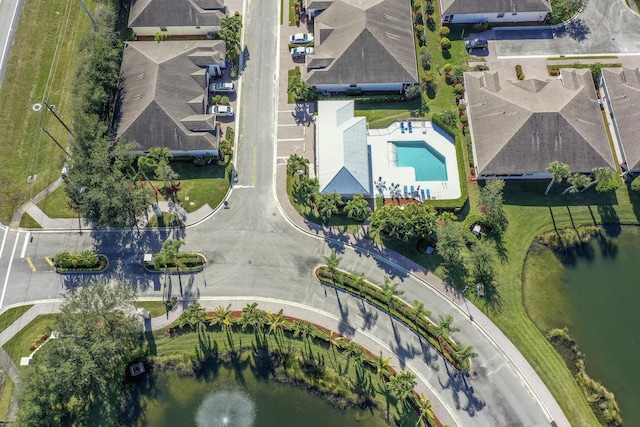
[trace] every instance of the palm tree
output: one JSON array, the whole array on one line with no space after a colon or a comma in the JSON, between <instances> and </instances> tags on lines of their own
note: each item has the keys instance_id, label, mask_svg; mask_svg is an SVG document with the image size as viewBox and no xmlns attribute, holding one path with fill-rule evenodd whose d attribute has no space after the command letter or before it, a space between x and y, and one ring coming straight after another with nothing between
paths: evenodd
<instances>
[{"instance_id":1,"label":"palm tree","mask_svg":"<svg viewBox=\"0 0 640 427\"><path fill-rule=\"evenodd\" d=\"M351 200L347 201L344 210L349 218L353 218L364 221L371 213L371 209L367 201L364 196L359 194L354 196Z\"/></svg>"},{"instance_id":2,"label":"palm tree","mask_svg":"<svg viewBox=\"0 0 640 427\"><path fill-rule=\"evenodd\" d=\"M384 294L385 298L389 311L390 311L394 308L396 296L400 296L400 295L404 294L404 291L398 289L399 284L398 282L392 283L387 275L386 277L385 275L384 284L380 287Z\"/></svg>"},{"instance_id":3,"label":"palm tree","mask_svg":"<svg viewBox=\"0 0 640 427\"><path fill-rule=\"evenodd\" d=\"M418 318L422 318L430 315L431 313L429 310L425 309L425 307L424 303L418 300L414 299L413 301L413 305L409 310L409 311L413 318L413 322L417 325L417 320Z\"/></svg>"},{"instance_id":4,"label":"palm tree","mask_svg":"<svg viewBox=\"0 0 640 427\"><path fill-rule=\"evenodd\" d=\"M459 350L454 353L454 357L459 361L464 368L465 371L469 369L468 363L470 358L474 358L479 355L473 351L473 345L468 346L463 348Z\"/></svg>"},{"instance_id":5,"label":"palm tree","mask_svg":"<svg viewBox=\"0 0 640 427\"><path fill-rule=\"evenodd\" d=\"M591 183L591 179L586 175L578 173L576 173L567 179L567 181L571 186L563 191L563 195L568 192L571 193L576 193L580 191Z\"/></svg>"},{"instance_id":6,"label":"palm tree","mask_svg":"<svg viewBox=\"0 0 640 427\"><path fill-rule=\"evenodd\" d=\"M226 308L222 306L217 306L212 313L212 316L209 320L209 326L215 326L220 325L222 329L226 331L230 330L234 322L231 316L232 312L230 303Z\"/></svg>"},{"instance_id":7,"label":"palm tree","mask_svg":"<svg viewBox=\"0 0 640 427\"><path fill-rule=\"evenodd\" d=\"M181 328L187 326L194 329L199 325L204 323L206 319L206 313L205 308L200 305L201 304L197 302L194 304L189 305L188 309L183 312L179 320L179 325Z\"/></svg>"},{"instance_id":8,"label":"palm tree","mask_svg":"<svg viewBox=\"0 0 640 427\"><path fill-rule=\"evenodd\" d=\"M376 366L375 364L376 373L380 378L384 380L386 375L388 372L388 368L390 364L391 360L390 356L389 358L383 358L383 354L381 349L379 352L379 357L376 358Z\"/></svg>"},{"instance_id":9,"label":"palm tree","mask_svg":"<svg viewBox=\"0 0 640 427\"><path fill-rule=\"evenodd\" d=\"M282 333L282 327L284 322L283 309L279 309L281 310L275 314L271 312L267 312L267 322L269 325L269 333L273 334L276 338L276 342L279 347L281 345Z\"/></svg>"},{"instance_id":10,"label":"palm tree","mask_svg":"<svg viewBox=\"0 0 640 427\"><path fill-rule=\"evenodd\" d=\"M165 270L167 270L169 265L174 265L178 271L181 261L180 263L179 251L180 247L186 243L182 240L174 240L168 239L163 242L161 253L160 252L154 256L154 265L158 266L161 265L165 267Z\"/></svg>"},{"instance_id":11,"label":"palm tree","mask_svg":"<svg viewBox=\"0 0 640 427\"><path fill-rule=\"evenodd\" d=\"M416 376L412 372L408 371L402 371L393 376L389 380L389 389L392 395L397 399L405 404L407 399L412 396L412 392L416 385Z\"/></svg>"},{"instance_id":12,"label":"palm tree","mask_svg":"<svg viewBox=\"0 0 640 427\"><path fill-rule=\"evenodd\" d=\"M444 350L440 341L440 337L444 336L446 341L449 339L449 333L454 332L458 332L459 328L452 326L453 319L453 315L449 315L443 316L441 313L440 318L440 324L436 326L437 333L436 338L440 344L442 353Z\"/></svg>"},{"instance_id":13,"label":"palm tree","mask_svg":"<svg viewBox=\"0 0 640 427\"><path fill-rule=\"evenodd\" d=\"M86 251L82 251L79 255L79 262L82 266L87 267L93 267L97 265L98 263L98 257L95 251L89 250L84 250Z\"/></svg>"},{"instance_id":14,"label":"palm tree","mask_svg":"<svg viewBox=\"0 0 640 427\"><path fill-rule=\"evenodd\" d=\"M431 420L435 419L435 415L433 412L431 403L430 398L426 398L422 391L418 400L418 407L420 414L420 416L415 426L423 425L427 425L424 420L426 418Z\"/></svg>"},{"instance_id":15,"label":"palm tree","mask_svg":"<svg viewBox=\"0 0 640 427\"><path fill-rule=\"evenodd\" d=\"M339 214L339 208L342 204L342 197L334 192L335 193L320 194L317 199L317 204L318 214L320 218L324 221L328 220L335 214Z\"/></svg>"},{"instance_id":16,"label":"palm tree","mask_svg":"<svg viewBox=\"0 0 640 427\"><path fill-rule=\"evenodd\" d=\"M362 366L364 355L364 349L358 344L354 341L350 340L345 346L344 349L344 353L347 357L347 369L345 369L345 373L348 369L348 365L352 358L357 366Z\"/></svg>"},{"instance_id":17,"label":"palm tree","mask_svg":"<svg viewBox=\"0 0 640 427\"><path fill-rule=\"evenodd\" d=\"M323 256L324 259L327 265L327 270L329 271L332 282L336 283L335 282L335 277L338 270L338 267L343 257L338 257L335 248L329 256Z\"/></svg>"},{"instance_id":18,"label":"palm tree","mask_svg":"<svg viewBox=\"0 0 640 427\"><path fill-rule=\"evenodd\" d=\"M352 286L357 290L360 295L362 295L365 282L365 274L363 273L359 276L355 276L354 280L353 278Z\"/></svg>"},{"instance_id":19,"label":"palm tree","mask_svg":"<svg viewBox=\"0 0 640 427\"><path fill-rule=\"evenodd\" d=\"M318 330L315 325L309 322L304 321L300 320L294 321L294 335L299 336L306 342L310 352L311 349L311 339L317 335Z\"/></svg>"},{"instance_id":20,"label":"palm tree","mask_svg":"<svg viewBox=\"0 0 640 427\"><path fill-rule=\"evenodd\" d=\"M550 163L546 170L546 171L552 175L552 179L545 191L545 195L547 195L550 189L554 184L554 183L559 182L571 175L570 166L567 164L556 161Z\"/></svg>"},{"instance_id":21,"label":"palm tree","mask_svg":"<svg viewBox=\"0 0 640 427\"><path fill-rule=\"evenodd\" d=\"M306 174L307 170L308 170L309 160L305 158L294 153L288 158L287 163L287 172L290 176L294 176L299 171L303 171L303 174Z\"/></svg>"},{"instance_id":22,"label":"palm tree","mask_svg":"<svg viewBox=\"0 0 640 427\"><path fill-rule=\"evenodd\" d=\"M55 265L64 268L69 267L71 264L71 258L72 260L71 254L67 251L63 251L58 253L54 256L54 261Z\"/></svg>"}]
</instances>

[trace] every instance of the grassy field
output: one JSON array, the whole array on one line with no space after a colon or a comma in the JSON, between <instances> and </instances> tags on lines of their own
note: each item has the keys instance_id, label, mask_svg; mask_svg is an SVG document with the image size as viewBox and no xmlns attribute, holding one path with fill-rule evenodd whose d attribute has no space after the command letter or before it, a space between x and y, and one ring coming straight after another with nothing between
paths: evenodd
<instances>
[{"instance_id":1,"label":"grassy field","mask_svg":"<svg viewBox=\"0 0 640 427\"><path fill-rule=\"evenodd\" d=\"M38 207L48 216L52 218L77 218L78 213L69 206L70 200L66 193L66 185L62 185L37 204Z\"/></svg>"},{"instance_id":2,"label":"grassy field","mask_svg":"<svg viewBox=\"0 0 640 427\"><path fill-rule=\"evenodd\" d=\"M137 301L134 303L134 307L139 308L145 308L149 312L151 317L157 317L165 315L167 312L165 303L162 301Z\"/></svg>"},{"instance_id":3,"label":"grassy field","mask_svg":"<svg viewBox=\"0 0 640 427\"><path fill-rule=\"evenodd\" d=\"M21 357L26 357L31 353L30 348L41 335L50 331L54 323L56 314L38 315L33 321L26 325L13 337L6 343L3 347L15 364L19 367Z\"/></svg>"},{"instance_id":4,"label":"grassy field","mask_svg":"<svg viewBox=\"0 0 640 427\"><path fill-rule=\"evenodd\" d=\"M398 103L366 104L356 104L355 116L364 116L370 128L387 128L394 120L406 119L412 117L411 111L420 108L421 101L419 99L413 101Z\"/></svg>"},{"instance_id":5,"label":"grassy field","mask_svg":"<svg viewBox=\"0 0 640 427\"><path fill-rule=\"evenodd\" d=\"M46 128L62 146L66 146L69 135L50 112L44 106L39 112L33 111L32 106L45 100L56 109L58 115L65 121L70 121L71 94L74 74L79 61L78 50L82 37L90 28L90 22L81 7L74 0L27 0L23 8L0 93L0 181L0 221L7 223L11 220L14 210L59 177L64 153L41 129ZM37 174L37 180L32 184L27 184L27 177ZM95 0L89 0L85 2L91 11L95 8Z\"/></svg>"},{"instance_id":6,"label":"grassy field","mask_svg":"<svg viewBox=\"0 0 640 427\"><path fill-rule=\"evenodd\" d=\"M8 418L11 401L13 396L13 392L15 387L14 381L5 372L4 379L4 383L1 388L0 395L0 420L5 420Z\"/></svg>"},{"instance_id":7,"label":"grassy field","mask_svg":"<svg viewBox=\"0 0 640 427\"><path fill-rule=\"evenodd\" d=\"M3 331L20 317L34 305L24 305L22 306L14 307L9 309L0 315L0 332Z\"/></svg>"},{"instance_id":8,"label":"grassy field","mask_svg":"<svg viewBox=\"0 0 640 427\"><path fill-rule=\"evenodd\" d=\"M32 217L27 213L26 212L22 214L22 215L19 227L24 228L31 228L35 229L42 228L42 226Z\"/></svg>"}]
</instances>

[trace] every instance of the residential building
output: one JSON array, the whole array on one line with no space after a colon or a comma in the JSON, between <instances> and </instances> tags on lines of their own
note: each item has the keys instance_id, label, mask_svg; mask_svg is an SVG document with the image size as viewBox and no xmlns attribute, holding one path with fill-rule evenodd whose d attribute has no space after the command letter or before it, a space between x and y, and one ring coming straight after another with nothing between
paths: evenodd
<instances>
[{"instance_id":1,"label":"residential building","mask_svg":"<svg viewBox=\"0 0 640 427\"><path fill-rule=\"evenodd\" d=\"M408 86L418 83L418 74L410 2L406 0L335 0L323 2L318 8L330 3L314 20L315 53L306 57L307 69L306 82L321 91L342 92L351 89L366 91L402 91Z\"/></svg>"},{"instance_id":2,"label":"residential building","mask_svg":"<svg viewBox=\"0 0 640 427\"><path fill-rule=\"evenodd\" d=\"M494 0L490 1L484 0L439 0L441 16L441 23L445 25L450 23L455 24L461 24L465 23L478 24L486 22L495 23L504 23L543 22L551 11L551 2L548 0Z\"/></svg>"},{"instance_id":3,"label":"residential building","mask_svg":"<svg viewBox=\"0 0 640 427\"><path fill-rule=\"evenodd\" d=\"M188 36L211 35L219 31L222 18L226 15L227 10L223 0L133 0L129 17L129 26L137 36L146 36L151 37L158 33L162 33L168 36Z\"/></svg>"},{"instance_id":4,"label":"residential building","mask_svg":"<svg viewBox=\"0 0 640 427\"><path fill-rule=\"evenodd\" d=\"M638 137L640 133L640 68L633 69L627 68L603 68L600 82L609 111L618 148L624 169L633 173L640 173L640 141Z\"/></svg>"},{"instance_id":5,"label":"residential building","mask_svg":"<svg viewBox=\"0 0 640 427\"><path fill-rule=\"evenodd\" d=\"M590 70L586 69L562 69L559 77L547 80L532 79L511 81L501 79L498 72L465 72L465 86L468 117L473 144L473 159L478 177L533 178L549 177L546 169L552 161L557 161L568 164L573 172L588 173L595 167L605 167L616 168L602 116L601 110Z\"/></svg>"},{"instance_id":6,"label":"residential building","mask_svg":"<svg viewBox=\"0 0 640 427\"><path fill-rule=\"evenodd\" d=\"M166 147L175 155L218 155L220 129L214 114L207 114L208 99L208 86L212 75L218 73L225 62L225 43L220 40L148 42L129 42L125 47L121 69L120 85L116 106L114 129L116 136L137 143L134 153L143 154L153 147Z\"/></svg>"},{"instance_id":7,"label":"residential building","mask_svg":"<svg viewBox=\"0 0 640 427\"><path fill-rule=\"evenodd\" d=\"M359 194L369 197L371 193L371 184L366 119L362 117L354 117L354 101L319 101L316 125L316 149L317 153L316 166L320 193L337 193L347 198Z\"/></svg>"}]
</instances>

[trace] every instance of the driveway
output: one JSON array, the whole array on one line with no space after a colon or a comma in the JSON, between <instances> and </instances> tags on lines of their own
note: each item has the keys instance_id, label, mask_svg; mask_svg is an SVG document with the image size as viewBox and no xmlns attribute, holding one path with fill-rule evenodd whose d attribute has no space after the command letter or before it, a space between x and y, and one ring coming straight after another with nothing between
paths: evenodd
<instances>
[{"instance_id":1,"label":"driveway","mask_svg":"<svg viewBox=\"0 0 640 427\"><path fill-rule=\"evenodd\" d=\"M631 11L622 0L590 0L585 11L581 13L572 20L556 27L539 27L497 28L493 30L493 36L497 57L526 56L586 55L625 54L640 54L640 37L638 37L638 28L640 28L640 17Z\"/></svg>"}]
</instances>

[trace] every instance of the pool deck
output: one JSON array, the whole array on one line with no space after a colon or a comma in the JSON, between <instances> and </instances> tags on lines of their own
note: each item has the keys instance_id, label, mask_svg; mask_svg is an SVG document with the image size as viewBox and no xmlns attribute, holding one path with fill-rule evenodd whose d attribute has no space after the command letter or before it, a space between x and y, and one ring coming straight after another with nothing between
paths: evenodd
<instances>
[{"instance_id":1,"label":"pool deck","mask_svg":"<svg viewBox=\"0 0 640 427\"><path fill-rule=\"evenodd\" d=\"M454 139L429 121L411 121L411 133L408 128L408 122L395 122L385 129L368 129L367 138L371 154L371 165L374 196L413 198L417 200L429 199L458 199L461 194L460 184ZM447 181L417 181L414 169L410 167L398 167L389 154L388 143L393 142L424 141L437 151L444 156L447 170ZM414 192L410 193L413 185ZM408 190L405 194L405 185ZM426 197L427 193L431 197Z\"/></svg>"}]
</instances>

